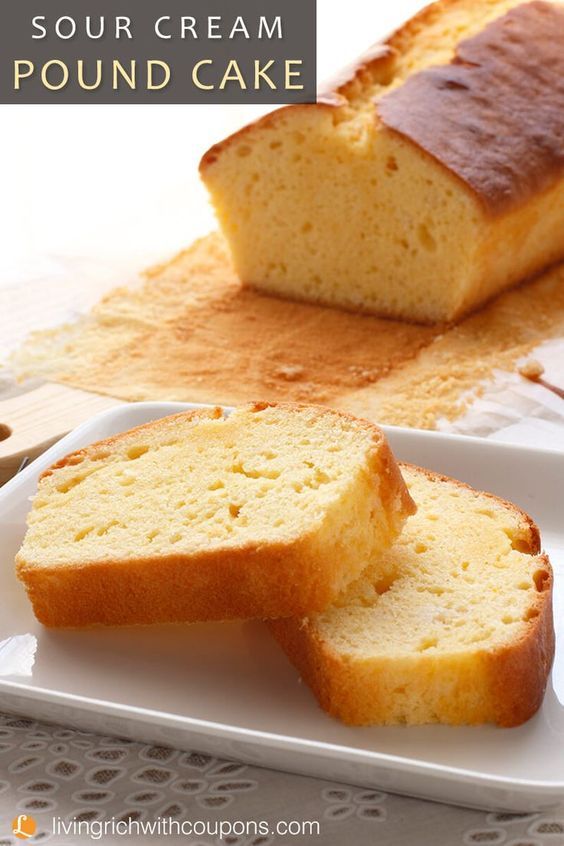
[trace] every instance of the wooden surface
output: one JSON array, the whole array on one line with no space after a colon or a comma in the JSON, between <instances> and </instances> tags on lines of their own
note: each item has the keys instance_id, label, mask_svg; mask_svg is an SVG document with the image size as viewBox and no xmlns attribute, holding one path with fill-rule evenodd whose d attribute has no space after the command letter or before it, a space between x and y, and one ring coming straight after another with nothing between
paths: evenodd
<instances>
[{"instance_id":1,"label":"wooden surface","mask_svg":"<svg viewBox=\"0 0 564 846\"><path fill-rule=\"evenodd\" d=\"M33 459L62 436L92 416L109 408L122 404L120 400L52 383L46 383L41 386L12 398L0 401L0 486L16 473L24 459Z\"/></svg>"}]
</instances>

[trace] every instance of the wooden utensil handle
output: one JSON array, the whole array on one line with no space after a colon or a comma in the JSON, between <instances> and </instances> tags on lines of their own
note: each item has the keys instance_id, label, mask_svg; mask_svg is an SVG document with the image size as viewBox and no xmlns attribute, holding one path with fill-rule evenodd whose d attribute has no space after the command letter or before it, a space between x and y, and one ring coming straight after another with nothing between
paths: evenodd
<instances>
[{"instance_id":1,"label":"wooden utensil handle","mask_svg":"<svg viewBox=\"0 0 564 846\"><path fill-rule=\"evenodd\" d=\"M52 383L47 383L17 396L0 402L0 485L13 476L25 458L33 459L69 431L95 414L123 403L116 399Z\"/></svg>"}]
</instances>

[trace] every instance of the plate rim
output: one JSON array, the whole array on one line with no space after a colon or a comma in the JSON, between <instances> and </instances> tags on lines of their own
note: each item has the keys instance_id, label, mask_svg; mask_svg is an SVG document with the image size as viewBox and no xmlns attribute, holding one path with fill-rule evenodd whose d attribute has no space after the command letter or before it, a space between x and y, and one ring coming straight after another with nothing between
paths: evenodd
<instances>
[{"instance_id":1,"label":"plate rim","mask_svg":"<svg viewBox=\"0 0 564 846\"><path fill-rule=\"evenodd\" d=\"M350 757L366 763L387 765L393 764L394 769L417 775L427 773L435 777L456 776L459 780L481 787L488 786L500 788L510 787L520 792L564 791L564 781L552 781L516 778L485 774L480 771L444 765L387 753L355 748L319 740L314 740L242 727L145 708L133 705L126 705L76 694L67 694L18 682L0 680L0 693L71 707L82 706L83 711L115 717L131 718L132 714L139 718L135 721L160 726L173 722L179 727L192 728L196 734L239 740L243 739L259 741L261 745L293 751L305 752L310 749L327 753L322 756L333 759L342 759L344 752L350 761Z\"/></svg>"},{"instance_id":2,"label":"plate rim","mask_svg":"<svg viewBox=\"0 0 564 846\"><path fill-rule=\"evenodd\" d=\"M22 682L0 679L0 693L10 698L20 697L35 702L43 702L62 707L73 707L84 712L129 719L134 717L136 722L160 727L173 725L179 729L190 730L195 734L235 740L247 740L259 745L282 750L306 753L313 750L320 757L336 760L353 760L370 765L379 765L387 769L414 775L427 775L437 779L453 777L460 783L477 787L510 788L517 793L539 796L547 791L564 794L564 781L527 779L484 773L478 770L441 764L395 754L271 732L130 705L73 693L67 693ZM147 402L124 403L98 413L76 427L50 447L0 488L0 506L36 473L64 454L66 446L85 433L108 421L114 422L135 408L155 415L154 419L186 410L217 406L228 412L232 408L221 403ZM386 434L414 435L425 440L465 444L496 452L515 453L526 453L564 461L564 451L488 440L483 437L389 425L380 425Z\"/></svg>"}]
</instances>

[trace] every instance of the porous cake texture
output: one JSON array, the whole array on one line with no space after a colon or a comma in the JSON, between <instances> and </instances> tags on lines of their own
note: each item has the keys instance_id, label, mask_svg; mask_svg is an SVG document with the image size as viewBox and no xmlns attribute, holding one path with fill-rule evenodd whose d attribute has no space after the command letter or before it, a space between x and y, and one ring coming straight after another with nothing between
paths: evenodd
<instances>
[{"instance_id":1,"label":"porous cake texture","mask_svg":"<svg viewBox=\"0 0 564 846\"><path fill-rule=\"evenodd\" d=\"M509 286L564 258L562 211L564 204L564 6L542 0L438 0L351 66L318 97L318 103L293 105L270 114L211 148L202 158L201 173L232 251L236 269L244 283L272 294L425 323L453 321Z\"/></svg>"},{"instance_id":2,"label":"porous cake texture","mask_svg":"<svg viewBox=\"0 0 564 846\"><path fill-rule=\"evenodd\" d=\"M260 618L298 614L327 607L370 561L376 563L383 549L394 541L414 506L383 434L376 426L339 412L308 405L257 403L241 407L225 418L219 408L190 411L159 420L85 448L62 459L42 475L28 520L28 530L17 558L17 573L27 588L37 619L50 627ZM385 584L394 576L385 566L379 575Z\"/></svg>"},{"instance_id":3,"label":"porous cake texture","mask_svg":"<svg viewBox=\"0 0 564 846\"><path fill-rule=\"evenodd\" d=\"M271 621L271 630L327 712L352 725L445 723L450 724L494 723L513 727L529 719L541 704L554 653L554 637L551 599L553 574L547 557L540 552L539 532L533 521L518 508L491 495L477 492L461 483L415 467L402 466L404 477L418 508L391 549L385 553L375 569L371 564L327 611L300 619ZM399 573L391 585L382 588L379 574L382 568Z\"/></svg>"}]
</instances>

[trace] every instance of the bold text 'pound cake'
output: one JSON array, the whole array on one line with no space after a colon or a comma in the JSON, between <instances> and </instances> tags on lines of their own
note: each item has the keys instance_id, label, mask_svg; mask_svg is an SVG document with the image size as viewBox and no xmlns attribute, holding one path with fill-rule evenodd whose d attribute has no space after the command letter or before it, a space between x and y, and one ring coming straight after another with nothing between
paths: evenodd
<instances>
[{"instance_id":1,"label":"bold text 'pound cake'","mask_svg":"<svg viewBox=\"0 0 564 846\"><path fill-rule=\"evenodd\" d=\"M425 323L450 321L483 303L499 291L564 258L564 6L542 0L441 0L425 9L345 72L314 104L297 104L274 112L208 150L200 167L243 282L270 293Z\"/></svg>"},{"instance_id":2,"label":"bold text 'pound cake'","mask_svg":"<svg viewBox=\"0 0 564 846\"><path fill-rule=\"evenodd\" d=\"M322 707L348 724L420 724L424 723L473 724L489 722L512 727L529 719L541 704L554 653L552 609L552 572L547 557L540 554L539 532L531 519L516 507L493 496L479 493L460 483L407 465L403 473L418 508L393 547L384 554L384 566L401 574L384 593L378 585L379 571L369 567L329 610L302 620L273 621L268 625L316 695Z\"/></svg>"},{"instance_id":3,"label":"bold text 'pound cake'","mask_svg":"<svg viewBox=\"0 0 564 846\"><path fill-rule=\"evenodd\" d=\"M316 406L258 403L238 408L226 418L219 409L194 410L164 418L100 442L65 457L42 475L28 520L28 530L17 559L17 572L28 590L37 618L48 626L72 626L214 620L301 614L326 607L363 568L393 542L414 506L382 432L372 424ZM382 569L383 581L393 575Z\"/></svg>"}]
</instances>

